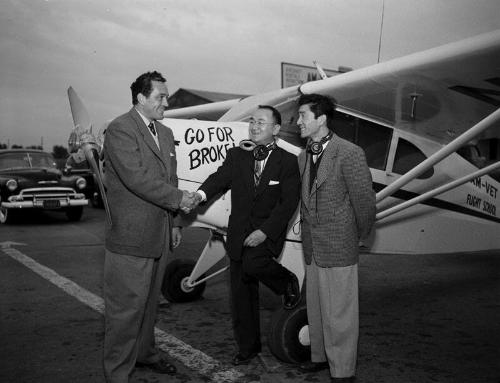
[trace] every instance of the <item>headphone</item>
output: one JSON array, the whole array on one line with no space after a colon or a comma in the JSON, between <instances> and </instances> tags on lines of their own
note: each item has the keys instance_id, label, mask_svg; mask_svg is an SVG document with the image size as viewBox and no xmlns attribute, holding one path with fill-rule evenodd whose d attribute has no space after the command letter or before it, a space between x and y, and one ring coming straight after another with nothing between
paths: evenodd
<instances>
[{"instance_id":1,"label":"headphone","mask_svg":"<svg viewBox=\"0 0 500 383\"><path fill-rule=\"evenodd\" d=\"M333 131L329 130L328 134L321 139L321 140L316 142L311 140L307 143L306 150L308 152L314 155L319 155L322 153L323 149L323 144L330 140L333 135Z\"/></svg>"},{"instance_id":2,"label":"headphone","mask_svg":"<svg viewBox=\"0 0 500 383\"><path fill-rule=\"evenodd\" d=\"M254 159L257 161L261 161L266 159L270 152L276 148L276 142L274 141L266 145L259 144L259 145L255 144L252 140L243 140L239 143L239 147L247 151L252 151Z\"/></svg>"}]
</instances>

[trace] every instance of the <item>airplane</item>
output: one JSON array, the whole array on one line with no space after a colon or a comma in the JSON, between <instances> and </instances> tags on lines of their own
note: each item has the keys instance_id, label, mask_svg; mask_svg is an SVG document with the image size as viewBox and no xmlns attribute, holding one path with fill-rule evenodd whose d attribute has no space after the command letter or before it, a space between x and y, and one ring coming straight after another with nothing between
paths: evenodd
<instances>
[{"instance_id":1,"label":"airplane","mask_svg":"<svg viewBox=\"0 0 500 383\"><path fill-rule=\"evenodd\" d=\"M281 112L283 124L276 144L297 155L304 147L297 124L297 101L301 94L318 93L336 98L338 103L334 126L335 133L356 143L364 149L371 172L377 203L376 223L370 237L360 242L361 252L371 254L394 254L497 253L500 249L500 29L488 33L327 78L244 98L165 111L162 123L171 128L175 136L178 165L179 189L194 191L222 162L228 149L248 139L248 120L258 105L272 105ZM225 256L224 243L231 206L229 191L210 203L182 216L186 226L205 228L210 231L209 240L196 263L176 259L168 265L162 292L172 302L189 302L203 295L207 280L223 272L227 267L211 270ZM282 361L296 363L309 359L309 342L305 301L293 310L277 309L273 316L268 336L268 345L273 354ZM71 87L68 92L75 125L70 148L82 148L94 171L100 173L99 156L103 140L92 133L87 111ZM297 274L303 288L304 267L300 234L300 214L298 210L290 221L286 243L279 262ZM484 155L480 165L467 158L465 148L474 140ZM102 195L106 197L103 184L98 176Z\"/></svg>"}]
</instances>

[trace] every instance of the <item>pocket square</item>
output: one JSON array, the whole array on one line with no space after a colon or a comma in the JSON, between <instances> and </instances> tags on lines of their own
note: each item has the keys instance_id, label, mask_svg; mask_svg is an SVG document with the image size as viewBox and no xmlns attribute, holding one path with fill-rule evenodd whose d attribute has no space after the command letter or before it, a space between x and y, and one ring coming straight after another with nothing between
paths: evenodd
<instances>
[{"instance_id":1,"label":"pocket square","mask_svg":"<svg viewBox=\"0 0 500 383\"><path fill-rule=\"evenodd\" d=\"M175 157L175 154L174 153L170 153L171 158L172 157Z\"/></svg>"},{"instance_id":2,"label":"pocket square","mask_svg":"<svg viewBox=\"0 0 500 383\"><path fill-rule=\"evenodd\" d=\"M270 180L269 183L270 186L277 185L279 184L279 181Z\"/></svg>"}]
</instances>

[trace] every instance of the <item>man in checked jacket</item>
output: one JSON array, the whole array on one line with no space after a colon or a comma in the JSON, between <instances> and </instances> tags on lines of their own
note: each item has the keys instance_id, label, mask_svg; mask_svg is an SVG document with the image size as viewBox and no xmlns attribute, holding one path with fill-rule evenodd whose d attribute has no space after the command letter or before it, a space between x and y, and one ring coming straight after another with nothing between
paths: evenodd
<instances>
[{"instance_id":1,"label":"man in checked jacket","mask_svg":"<svg viewBox=\"0 0 500 383\"><path fill-rule=\"evenodd\" d=\"M299 108L298 124L302 138L308 138L307 148L299 156L299 168L302 177L301 208L303 248L306 266L306 296L311 346L311 361L300 366L300 370L310 372L329 368L333 381L353 381L355 374L359 328L358 289L358 241L370 232L375 219L375 196L372 187L372 178L362 149L334 134L331 125L335 106L329 98L321 95L302 95L298 102Z\"/></svg>"}]
</instances>

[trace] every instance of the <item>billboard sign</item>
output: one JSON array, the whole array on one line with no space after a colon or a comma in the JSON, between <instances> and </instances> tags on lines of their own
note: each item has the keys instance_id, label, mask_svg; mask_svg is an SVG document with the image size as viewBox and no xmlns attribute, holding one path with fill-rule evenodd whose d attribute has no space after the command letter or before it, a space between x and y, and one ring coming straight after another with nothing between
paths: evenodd
<instances>
[{"instance_id":1,"label":"billboard sign","mask_svg":"<svg viewBox=\"0 0 500 383\"><path fill-rule=\"evenodd\" d=\"M313 81L321 79L316 67L311 66L307 66L282 62L281 65L281 87L284 88L305 83L306 82ZM324 69L324 71L328 77L343 73L343 71Z\"/></svg>"}]
</instances>

